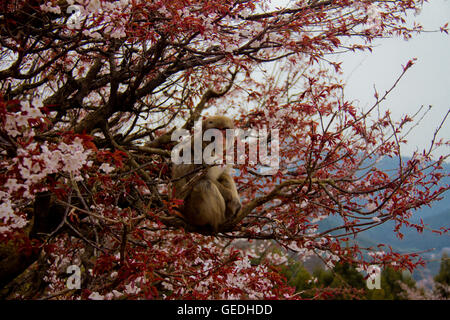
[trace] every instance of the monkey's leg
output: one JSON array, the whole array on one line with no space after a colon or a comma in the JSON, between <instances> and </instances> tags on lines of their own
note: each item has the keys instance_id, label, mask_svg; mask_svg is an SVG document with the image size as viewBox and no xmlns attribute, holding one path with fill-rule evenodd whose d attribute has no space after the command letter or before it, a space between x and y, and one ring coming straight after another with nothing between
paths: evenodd
<instances>
[{"instance_id":1,"label":"monkey's leg","mask_svg":"<svg viewBox=\"0 0 450 320\"><path fill-rule=\"evenodd\" d=\"M234 216L238 213L241 208L241 204L240 199L236 186L232 177L227 173L223 173L218 180L219 181L214 181L214 183L218 189L225 201L226 206L225 215L227 219Z\"/></svg>"},{"instance_id":2,"label":"monkey's leg","mask_svg":"<svg viewBox=\"0 0 450 320\"><path fill-rule=\"evenodd\" d=\"M192 189L192 190L185 200L183 212L188 222L193 225L200 226L211 226L216 233L219 225L225 222L225 201L219 190L210 179L201 179Z\"/></svg>"}]
</instances>

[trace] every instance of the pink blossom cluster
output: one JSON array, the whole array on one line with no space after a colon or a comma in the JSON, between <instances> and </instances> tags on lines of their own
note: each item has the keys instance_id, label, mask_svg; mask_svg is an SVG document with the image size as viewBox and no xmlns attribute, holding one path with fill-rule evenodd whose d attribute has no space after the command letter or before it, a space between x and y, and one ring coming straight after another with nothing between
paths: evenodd
<instances>
[{"instance_id":1,"label":"pink blossom cluster","mask_svg":"<svg viewBox=\"0 0 450 320\"><path fill-rule=\"evenodd\" d=\"M4 176L5 181L0 190L0 233L24 227L26 222L20 210L27 199L32 200L37 192L45 191L46 187L39 186L48 175L58 173L64 173L75 180L82 180L81 169L85 166L92 166L92 161L87 160L92 151L84 147L82 138L77 137L69 143L62 141L57 144L47 142L41 143L35 142L33 138L36 134L34 123L44 123L44 116L40 110L42 103L38 100L34 100L31 104L27 101L21 102L19 111L13 112L6 112L2 126L8 135L18 141L15 157L0 162L1 167L6 168ZM111 167L102 167L104 171L110 172Z\"/></svg>"}]
</instances>

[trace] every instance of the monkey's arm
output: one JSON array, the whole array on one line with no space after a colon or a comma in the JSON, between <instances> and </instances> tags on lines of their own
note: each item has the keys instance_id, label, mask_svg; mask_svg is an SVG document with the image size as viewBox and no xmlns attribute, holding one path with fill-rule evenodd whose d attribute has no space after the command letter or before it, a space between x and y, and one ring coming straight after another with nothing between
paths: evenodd
<instances>
[{"instance_id":1,"label":"monkey's arm","mask_svg":"<svg viewBox=\"0 0 450 320\"><path fill-rule=\"evenodd\" d=\"M214 181L218 181L221 177L223 175L228 173L229 168L228 166L224 166L216 165L217 166L212 166L208 168L206 175L208 178Z\"/></svg>"},{"instance_id":2,"label":"monkey's arm","mask_svg":"<svg viewBox=\"0 0 450 320\"><path fill-rule=\"evenodd\" d=\"M236 186L232 177L225 171L219 178L218 180L214 180L212 181L218 189L225 201L226 207L225 215L227 218L235 216L241 208L241 204L240 199Z\"/></svg>"}]
</instances>

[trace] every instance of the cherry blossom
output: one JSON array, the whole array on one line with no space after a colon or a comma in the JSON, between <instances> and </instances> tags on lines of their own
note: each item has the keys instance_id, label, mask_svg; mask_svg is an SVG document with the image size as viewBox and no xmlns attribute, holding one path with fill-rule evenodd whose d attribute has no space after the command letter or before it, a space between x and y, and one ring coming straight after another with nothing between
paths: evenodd
<instances>
[{"instance_id":1,"label":"cherry blossom","mask_svg":"<svg viewBox=\"0 0 450 320\"><path fill-rule=\"evenodd\" d=\"M5 18L0 21L2 63L0 69L0 235L2 242L15 244L13 256L30 262L28 266L11 265L10 269L45 275L41 285L31 284L29 292L15 292L8 297L27 299L300 299L279 270L292 259L303 262L315 256L330 268L341 262L355 263L362 272L372 264L412 270L425 263L419 253L398 253L382 243L366 248L352 240L362 232L392 220L392 233L401 238L403 226L421 231L425 226L414 221L415 210L439 200L447 189L442 164L448 157L434 158L435 150L450 143L437 138L447 116L436 127L436 137L430 137L430 147L406 158L400 153L410 134L407 126L418 126L426 111L420 108L394 122L389 112L380 113L379 109L416 61L412 58L390 74L395 78L391 86L374 93L373 105L365 109L346 99L339 58L337 54L352 54L356 51L374 50L373 41L379 37L410 37L423 29L420 25L406 26L406 14L421 9L423 1L292 1L279 8L271 1L72 0L64 1L41 1L36 7L2 1ZM267 129L270 147L278 143L277 166L258 164L254 156L262 150L253 136L243 140L255 149L238 157L233 175L243 206L215 235L185 223L179 210L184 200L173 198L173 182L171 178L171 152L177 143L170 138L177 127L191 133L204 116L215 114L231 116L238 128L255 133ZM83 281L82 289L68 292L65 283L67 265L81 266ZM399 166L383 172L380 159L393 158ZM323 230L322 225L330 217L337 225ZM443 234L449 231L444 227L434 232ZM444 24L440 31L449 32ZM13 285L17 278L7 279ZM325 295L331 288L322 288Z\"/></svg>"}]
</instances>

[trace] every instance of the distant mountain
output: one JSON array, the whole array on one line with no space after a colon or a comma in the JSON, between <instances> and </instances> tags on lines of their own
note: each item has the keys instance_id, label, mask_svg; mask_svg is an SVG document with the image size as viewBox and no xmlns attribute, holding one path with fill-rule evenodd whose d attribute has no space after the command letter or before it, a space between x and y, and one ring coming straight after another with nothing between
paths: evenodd
<instances>
[{"instance_id":1,"label":"distant mountain","mask_svg":"<svg viewBox=\"0 0 450 320\"><path fill-rule=\"evenodd\" d=\"M442 195L442 200L434 202L431 207L426 206L414 213L414 217L417 218L417 222L419 219L419 217L423 217L430 216L435 214L439 214L450 209L450 192L447 192ZM393 169L397 168L399 163L397 159L393 159L388 157L384 157L376 166L378 168L383 171L388 173L393 171ZM444 162L442 165L442 172L447 175L441 179L439 186L436 186L436 188L450 184L450 177L448 176L450 173L450 163ZM406 163L411 159L407 157L402 158L403 163Z\"/></svg>"},{"instance_id":2,"label":"distant mountain","mask_svg":"<svg viewBox=\"0 0 450 320\"><path fill-rule=\"evenodd\" d=\"M439 235L430 231L431 230L424 229L422 233L418 233L414 228L401 227L400 232L404 235L403 239L399 239L393 232L394 226L394 222L390 221L377 227L365 231L360 234L363 238L369 239L375 242L388 244L402 252L422 251L434 248L437 249L441 249L445 247L450 247L450 234ZM450 227L450 207L449 209L436 214L428 215L423 215L423 220L424 224L429 226L430 229L438 229L441 227ZM418 215L422 213L417 212Z\"/></svg>"},{"instance_id":3,"label":"distant mountain","mask_svg":"<svg viewBox=\"0 0 450 320\"><path fill-rule=\"evenodd\" d=\"M436 260L427 265L428 270L424 273L433 274L437 274L439 267L439 259L443 251L450 249L450 234L438 235L426 229L422 233L418 233L415 229L403 227L399 231L404 234L403 239L399 239L394 232L394 222L390 221L381 225L362 232L355 239L361 247L370 247L382 243L392 246L394 250L403 253L416 252L433 249L435 249L423 255L427 260ZM425 225L432 229L438 229L442 227L450 228L450 196L448 191L442 195L442 200L434 202L431 207L424 207L414 212L410 222L417 222L422 218ZM319 223L319 231L323 231L342 224L340 217L331 216ZM384 158L375 166L386 173L398 166L398 159ZM444 173L450 174L450 163L443 163ZM446 177L441 180L441 185L448 185L450 182L450 177ZM415 272L414 276L417 280L423 276ZM405 157L404 162L410 160Z\"/></svg>"},{"instance_id":4,"label":"distant mountain","mask_svg":"<svg viewBox=\"0 0 450 320\"><path fill-rule=\"evenodd\" d=\"M375 228L364 231L360 235L362 239L366 239L375 242L388 244L402 252L422 251L434 248L440 250L446 247L450 247L450 235L446 234L441 236L426 229L420 234L415 229L403 227L399 231L404 234L403 240L396 237L393 231L394 227L394 222L388 222ZM431 207L425 206L413 212L411 222L419 222L421 217L425 225L428 225L430 229L438 229L441 227L450 227L450 196L448 191L442 195L442 200L432 203ZM398 166L398 160L384 157L377 165L378 168L387 172ZM444 173L450 174L450 163L445 163L442 165ZM440 186L448 185L450 182L450 177L445 177L440 181ZM406 162L411 159L405 158L402 161Z\"/></svg>"}]
</instances>

